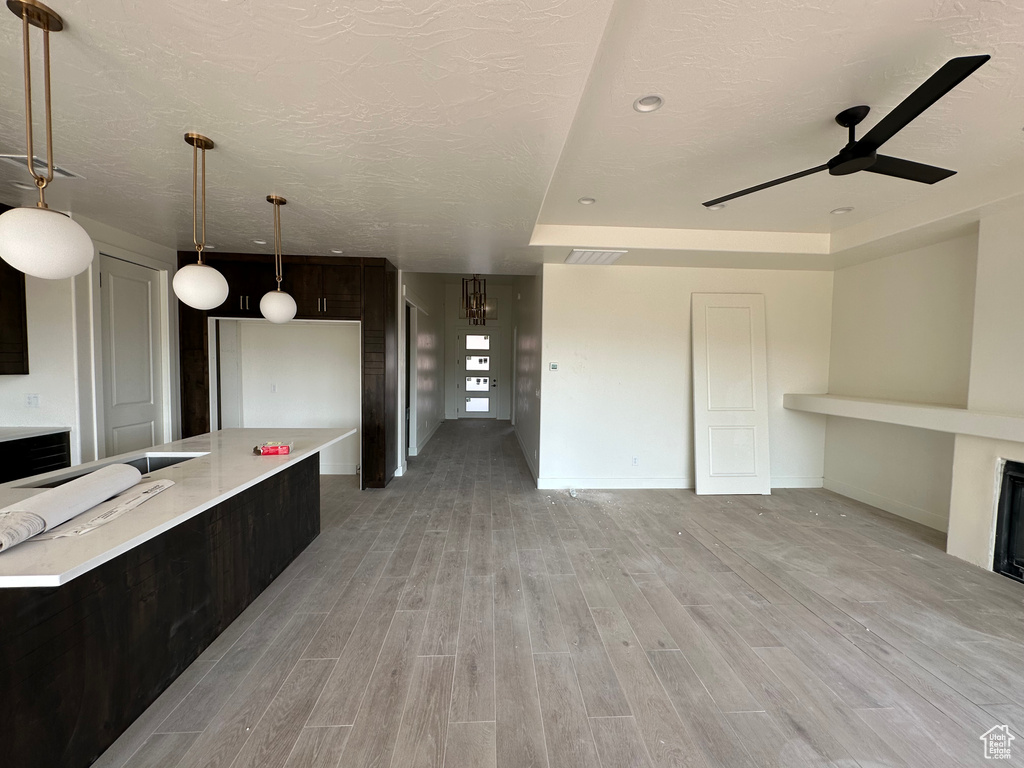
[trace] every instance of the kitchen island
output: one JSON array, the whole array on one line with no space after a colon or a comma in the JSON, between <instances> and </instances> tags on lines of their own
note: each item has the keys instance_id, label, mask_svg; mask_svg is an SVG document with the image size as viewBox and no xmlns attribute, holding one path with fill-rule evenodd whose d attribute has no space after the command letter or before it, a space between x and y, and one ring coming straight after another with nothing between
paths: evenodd
<instances>
[{"instance_id":1,"label":"kitchen island","mask_svg":"<svg viewBox=\"0 0 1024 768\"><path fill-rule=\"evenodd\" d=\"M319 450L354 433L354 429L242 429L217 432L1 485L0 508L110 463L131 463L144 469L145 478L174 480L174 485L130 512L83 536L23 543L0 555L0 722L4 723L5 758L11 765L80 768L90 765L319 533ZM284 456L254 456L251 449L263 441L292 442L292 453Z\"/></svg>"}]
</instances>

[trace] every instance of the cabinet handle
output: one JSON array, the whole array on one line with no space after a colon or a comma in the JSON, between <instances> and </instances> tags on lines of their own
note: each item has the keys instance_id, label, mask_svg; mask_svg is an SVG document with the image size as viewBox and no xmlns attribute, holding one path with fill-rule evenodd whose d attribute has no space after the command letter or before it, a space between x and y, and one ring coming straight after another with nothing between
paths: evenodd
<instances>
[{"instance_id":1,"label":"cabinet handle","mask_svg":"<svg viewBox=\"0 0 1024 768\"><path fill-rule=\"evenodd\" d=\"M318 297L318 310L316 311L320 312L321 310L321 298Z\"/></svg>"},{"instance_id":2,"label":"cabinet handle","mask_svg":"<svg viewBox=\"0 0 1024 768\"><path fill-rule=\"evenodd\" d=\"M323 310L326 314L327 310L327 301L325 296L323 299Z\"/></svg>"},{"instance_id":3,"label":"cabinet handle","mask_svg":"<svg viewBox=\"0 0 1024 768\"><path fill-rule=\"evenodd\" d=\"M245 298L246 310L249 310L249 296L246 296Z\"/></svg>"},{"instance_id":4,"label":"cabinet handle","mask_svg":"<svg viewBox=\"0 0 1024 768\"><path fill-rule=\"evenodd\" d=\"M239 305L240 310L244 310L244 298L243 296L239 296Z\"/></svg>"}]
</instances>

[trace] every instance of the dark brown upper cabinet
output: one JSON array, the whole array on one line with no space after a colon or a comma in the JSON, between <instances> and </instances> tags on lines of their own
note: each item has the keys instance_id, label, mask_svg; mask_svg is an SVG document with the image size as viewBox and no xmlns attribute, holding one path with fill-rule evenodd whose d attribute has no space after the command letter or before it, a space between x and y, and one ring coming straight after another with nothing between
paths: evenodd
<instances>
[{"instance_id":1,"label":"dark brown upper cabinet","mask_svg":"<svg viewBox=\"0 0 1024 768\"><path fill-rule=\"evenodd\" d=\"M285 262L283 289L291 293L297 304L297 317L309 319L360 319L362 290L361 269L359 265L328 265L309 263L291 263Z\"/></svg>"},{"instance_id":2,"label":"dark brown upper cabinet","mask_svg":"<svg viewBox=\"0 0 1024 768\"><path fill-rule=\"evenodd\" d=\"M259 303L263 295L276 287L273 263L259 263L211 258L207 257L208 263L220 271L227 280L229 288L228 296L224 303L210 312L213 316L245 318L261 318Z\"/></svg>"},{"instance_id":3,"label":"dark brown upper cabinet","mask_svg":"<svg viewBox=\"0 0 1024 768\"><path fill-rule=\"evenodd\" d=\"M25 275L0 259L0 375L27 375L29 371ZM11 207L0 203L0 215Z\"/></svg>"}]
</instances>

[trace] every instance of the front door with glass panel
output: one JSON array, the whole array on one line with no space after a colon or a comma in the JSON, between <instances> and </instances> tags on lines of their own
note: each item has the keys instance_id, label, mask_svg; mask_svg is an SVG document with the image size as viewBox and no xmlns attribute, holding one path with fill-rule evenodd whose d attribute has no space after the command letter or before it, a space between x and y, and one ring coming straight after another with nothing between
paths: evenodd
<instances>
[{"instance_id":1,"label":"front door with glass panel","mask_svg":"<svg viewBox=\"0 0 1024 768\"><path fill-rule=\"evenodd\" d=\"M459 385L461 392L460 397L459 414L460 418L495 418L498 381L496 377L498 372L497 360L498 344L498 334L491 328L486 332L460 332Z\"/></svg>"}]
</instances>

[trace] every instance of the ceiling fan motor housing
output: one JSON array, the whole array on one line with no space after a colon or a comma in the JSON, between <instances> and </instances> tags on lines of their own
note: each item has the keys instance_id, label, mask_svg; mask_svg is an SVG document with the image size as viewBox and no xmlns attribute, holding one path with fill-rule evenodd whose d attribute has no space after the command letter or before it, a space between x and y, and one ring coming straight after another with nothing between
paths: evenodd
<instances>
[{"instance_id":1,"label":"ceiling fan motor housing","mask_svg":"<svg viewBox=\"0 0 1024 768\"><path fill-rule=\"evenodd\" d=\"M828 172L834 176L846 175L868 169L876 163L877 153L873 151L866 153L857 151L856 145L847 145L838 155L828 161Z\"/></svg>"}]
</instances>

